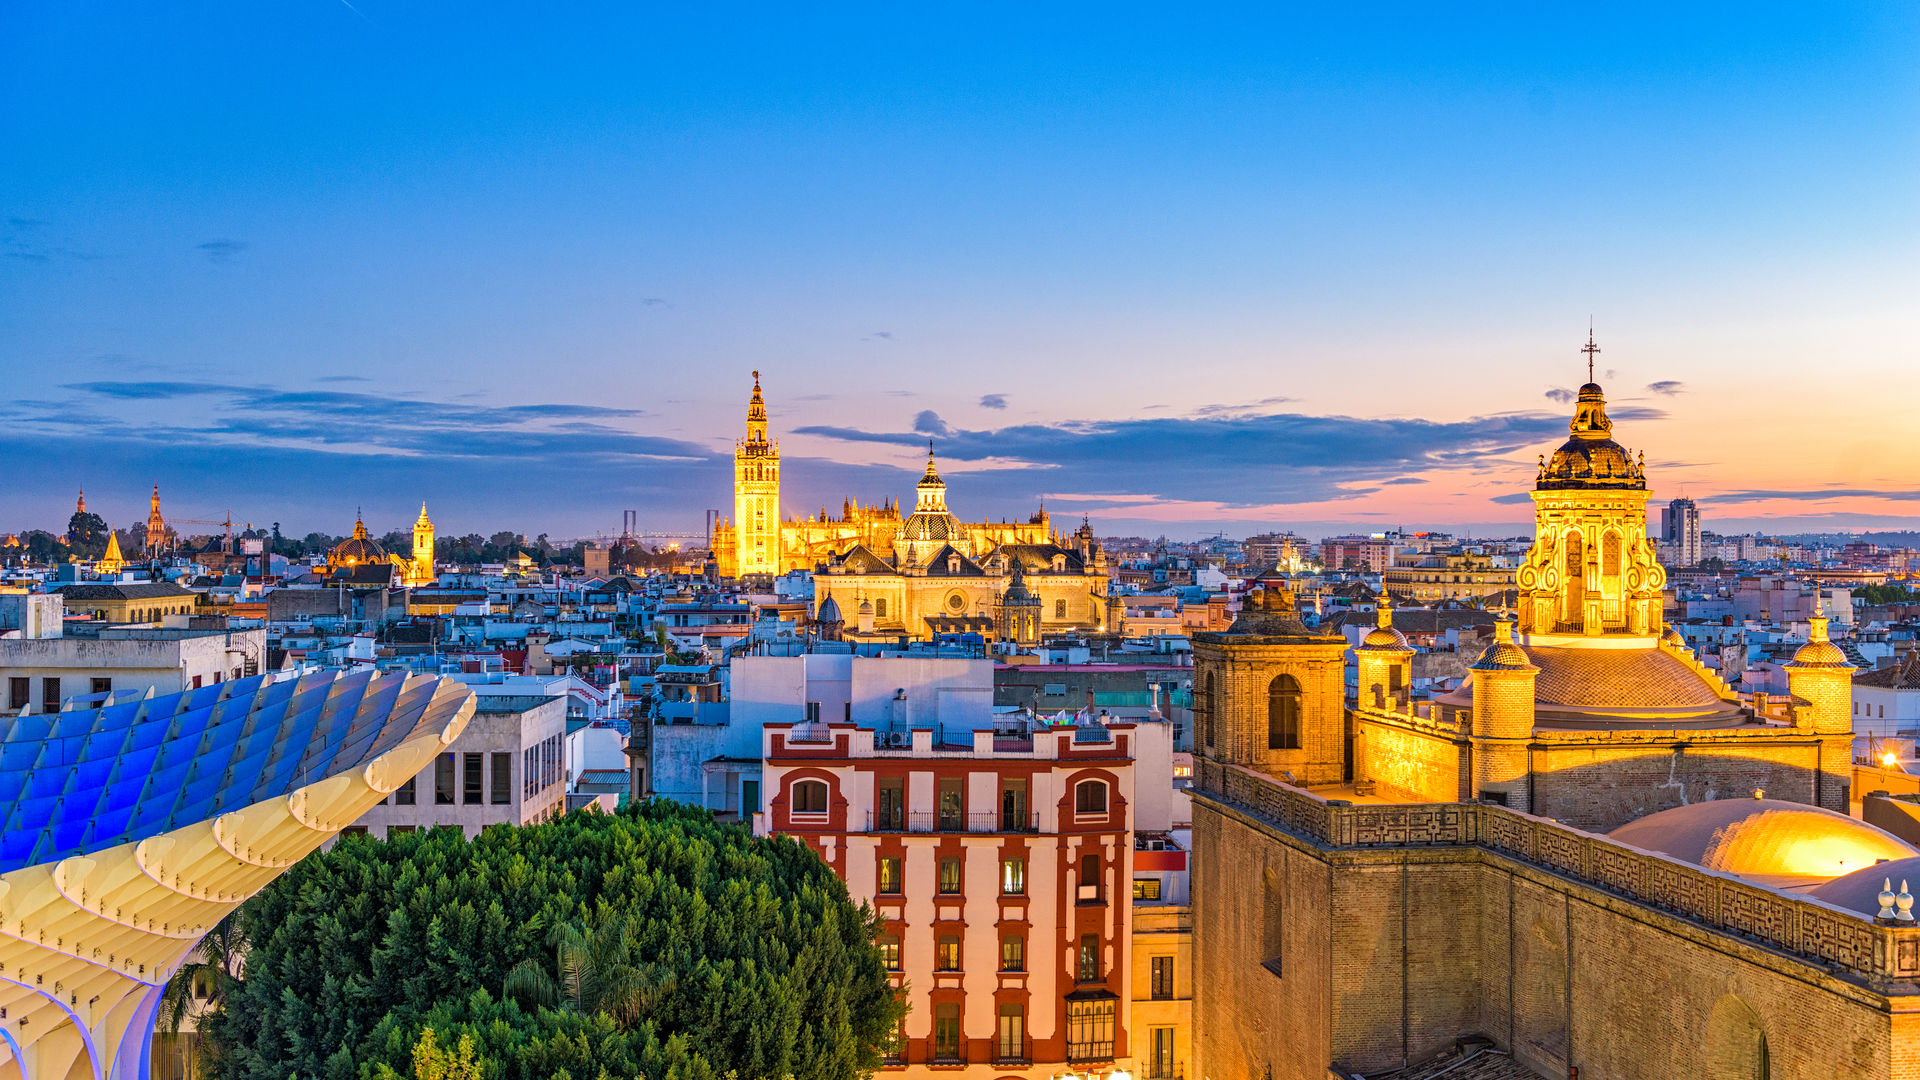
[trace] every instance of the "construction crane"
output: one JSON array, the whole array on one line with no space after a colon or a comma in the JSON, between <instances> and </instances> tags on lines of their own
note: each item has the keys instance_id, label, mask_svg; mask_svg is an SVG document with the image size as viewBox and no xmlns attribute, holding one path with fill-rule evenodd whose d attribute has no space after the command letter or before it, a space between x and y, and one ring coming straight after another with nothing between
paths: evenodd
<instances>
[{"instance_id":1,"label":"construction crane","mask_svg":"<svg viewBox=\"0 0 1920 1080\"><path fill-rule=\"evenodd\" d=\"M223 520L210 520L179 518L164 518L166 525L171 528L177 524L198 524L224 527L225 535L223 549L228 554L233 554L233 530L234 522L231 516L231 512L227 511ZM251 523L243 523L242 530L251 530ZM174 531L176 536L181 535L177 527Z\"/></svg>"}]
</instances>

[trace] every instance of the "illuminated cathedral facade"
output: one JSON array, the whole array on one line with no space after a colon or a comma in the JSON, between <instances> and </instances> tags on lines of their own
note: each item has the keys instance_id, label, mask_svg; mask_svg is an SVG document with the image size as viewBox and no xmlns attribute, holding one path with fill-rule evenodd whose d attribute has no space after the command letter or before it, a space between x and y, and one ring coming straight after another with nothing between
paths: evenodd
<instances>
[{"instance_id":1,"label":"illuminated cathedral facade","mask_svg":"<svg viewBox=\"0 0 1920 1080\"><path fill-rule=\"evenodd\" d=\"M722 576L815 571L816 604L836 597L838 610L849 615L846 637L924 638L945 632L974 631L993 638L1000 627L1020 627L1017 638L1037 640L1041 632L1104 631L1112 621L1107 602L1108 562L1087 524L1067 535L1056 535L1044 507L1021 522L962 522L950 509L931 449L910 514L890 499L873 506L846 499L838 516L822 511L803 519L783 519L780 508L780 449L768 433L768 417L758 371L754 373L745 437L737 442L734 461L734 514L714 531L714 556ZM1011 612L1003 602L1016 584Z\"/></svg>"},{"instance_id":2,"label":"illuminated cathedral facade","mask_svg":"<svg viewBox=\"0 0 1920 1080\"><path fill-rule=\"evenodd\" d=\"M1541 460L1534 481L1536 540L1517 574L1518 613L1501 617L1461 688L1424 702L1411 699L1412 649L1383 597L1376 627L1356 646L1305 625L1283 581L1253 592L1229 632L1195 634L1194 912L1197 1057L1186 1073L1226 1080L1321 1080L1330 1075L1639 1078L1916 1077L1920 1030L1897 1019L1920 1008L1920 926L1894 909L1920 877L1920 850L1851 816L1850 666L1819 615L1788 669L1789 696L1740 695L1701 663L1661 616L1666 575L1646 538L1647 477L1641 460L1614 441L1600 385L1582 385L1565 443Z\"/></svg>"}]
</instances>

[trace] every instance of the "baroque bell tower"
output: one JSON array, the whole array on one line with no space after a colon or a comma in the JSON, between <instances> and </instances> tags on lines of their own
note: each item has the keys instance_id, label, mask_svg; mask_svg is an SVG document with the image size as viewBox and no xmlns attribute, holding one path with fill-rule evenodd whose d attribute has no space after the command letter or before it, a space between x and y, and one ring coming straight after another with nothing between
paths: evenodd
<instances>
[{"instance_id":1,"label":"baroque bell tower","mask_svg":"<svg viewBox=\"0 0 1920 1080\"><path fill-rule=\"evenodd\" d=\"M1663 626L1662 597L1666 576L1647 537L1645 508L1650 494L1644 469L1644 454L1636 459L1611 437L1612 423L1606 414L1603 390L1592 378L1592 358L1599 350L1590 336L1586 347L1590 380L1580 388L1567 440L1549 459L1542 457L1533 498L1536 508L1536 539L1516 577L1520 595L1519 631L1530 638L1547 635L1658 637Z\"/></svg>"},{"instance_id":2,"label":"baroque bell tower","mask_svg":"<svg viewBox=\"0 0 1920 1080\"><path fill-rule=\"evenodd\" d=\"M407 584L418 586L435 584L437 577L435 566L435 528L428 515L424 501L420 513L412 529L412 555L404 571Z\"/></svg>"},{"instance_id":3,"label":"baroque bell tower","mask_svg":"<svg viewBox=\"0 0 1920 1080\"><path fill-rule=\"evenodd\" d=\"M780 461L778 444L767 439L768 420L757 369L748 411L746 437L737 443L735 457L735 574L779 574L781 525L779 502L779 481Z\"/></svg>"}]
</instances>

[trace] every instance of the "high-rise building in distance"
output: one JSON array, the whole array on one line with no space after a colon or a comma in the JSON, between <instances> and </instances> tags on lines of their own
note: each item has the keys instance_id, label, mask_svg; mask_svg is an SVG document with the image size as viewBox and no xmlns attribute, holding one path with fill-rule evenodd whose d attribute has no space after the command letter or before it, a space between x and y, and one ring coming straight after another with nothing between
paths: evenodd
<instances>
[{"instance_id":1,"label":"high-rise building in distance","mask_svg":"<svg viewBox=\"0 0 1920 1080\"><path fill-rule=\"evenodd\" d=\"M1695 501L1685 498L1678 498L1670 502L1662 513L1662 539L1671 545L1676 565L1684 567L1696 566L1701 561L1700 536L1700 513Z\"/></svg>"}]
</instances>

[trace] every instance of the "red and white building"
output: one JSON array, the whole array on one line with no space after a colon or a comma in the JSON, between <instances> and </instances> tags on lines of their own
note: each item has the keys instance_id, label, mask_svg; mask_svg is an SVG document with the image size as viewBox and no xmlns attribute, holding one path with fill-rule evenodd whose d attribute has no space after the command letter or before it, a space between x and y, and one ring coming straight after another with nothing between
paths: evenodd
<instances>
[{"instance_id":1,"label":"red and white building","mask_svg":"<svg viewBox=\"0 0 1920 1080\"><path fill-rule=\"evenodd\" d=\"M757 829L793 835L815 847L859 899L869 900L886 922L881 944L898 983L910 987L910 1011L885 1076L1045 1077L1133 1072L1137 1049L1128 1025L1135 978L1131 944L1137 831L1166 831L1173 808L1171 725L1158 719L1048 727L1002 716L997 730L933 726L897 730L856 720L764 724L763 771L768 799Z\"/></svg>"}]
</instances>

